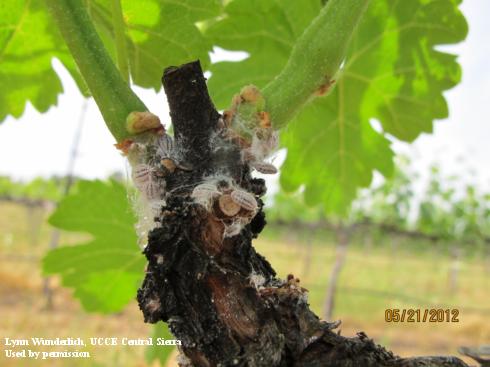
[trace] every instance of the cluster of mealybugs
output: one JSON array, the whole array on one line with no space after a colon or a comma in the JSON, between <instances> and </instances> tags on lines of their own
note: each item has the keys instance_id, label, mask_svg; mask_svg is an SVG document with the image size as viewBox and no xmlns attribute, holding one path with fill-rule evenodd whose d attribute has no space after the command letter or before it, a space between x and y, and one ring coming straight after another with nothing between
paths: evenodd
<instances>
[{"instance_id":1,"label":"cluster of mealybugs","mask_svg":"<svg viewBox=\"0 0 490 367\"><path fill-rule=\"evenodd\" d=\"M263 174L273 174L277 173L277 168L264 160L278 147L278 134L270 129L257 129L253 136L250 146L242 150L242 160L248 163L250 167Z\"/></svg>"},{"instance_id":2,"label":"cluster of mealybugs","mask_svg":"<svg viewBox=\"0 0 490 367\"><path fill-rule=\"evenodd\" d=\"M161 200L165 193L165 176L173 172L178 168L187 169L178 163L178 158L172 138L168 135L164 133L163 135L159 136L155 143L148 147L142 146L137 146L134 148L140 150L139 156L143 162L135 165L133 169L132 177L136 187L150 202L155 202L155 210L158 210L157 206L161 204Z\"/></svg>"},{"instance_id":3,"label":"cluster of mealybugs","mask_svg":"<svg viewBox=\"0 0 490 367\"><path fill-rule=\"evenodd\" d=\"M160 182L159 181L156 174L156 168L148 164L142 164L144 163L136 165L133 170L133 180L136 186L145 196L149 200L158 200L163 193L164 187L161 187L165 184Z\"/></svg>"},{"instance_id":4,"label":"cluster of mealybugs","mask_svg":"<svg viewBox=\"0 0 490 367\"><path fill-rule=\"evenodd\" d=\"M239 234L242 228L251 221L258 209L257 201L254 195L233 185L229 182L217 180L209 180L193 188L191 196L195 202L203 206L209 212L213 211L216 202L222 215L226 218L223 222L225 226L224 237L231 237Z\"/></svg>"},{"instance_id":5,"label":"cluster of mealybugs","mask_svg":"<svg viewBox=\"0 0 490 367\"><path fill-rule=\"evenodd\" d=\"M250 167L261 173L268 174L273 174L277 173L277 168L264 160L278 147L278 136L277 132L273 130L271 118L269 113L263 109L265 101L259 89L253 85L249 85L242 88L239 94L233 96L230 109L225 111L219 121L218 126L227 133L229 137L235 140L242 149L242 160L250 165ZM243 131L248 132L244 134L252 137L251 142L241 136ZM258 111L251 116L248 111L252 108Z\"/></svg>"}]
</instances>

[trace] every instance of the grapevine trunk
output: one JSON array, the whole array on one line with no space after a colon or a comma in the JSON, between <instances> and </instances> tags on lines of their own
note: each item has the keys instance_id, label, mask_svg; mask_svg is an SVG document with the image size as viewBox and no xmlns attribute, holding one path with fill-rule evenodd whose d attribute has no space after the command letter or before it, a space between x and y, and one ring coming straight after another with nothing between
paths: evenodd
<instances>
[{"instance_id":1,"label":"grapevine trunk","mask_svg":"<svg viewBox=\"0 0 490 367\"><path fill-rule=\"evenodd\" d=\"M338 366L467 366L455 357L436 357L403 359L377 345L362 332L349 339L334 331L339 325L320 320L308 307L307 292L292 274L285 280L278 279L275 272L267 260L255 251L251 241L258 236L266 224L261 198L266 192L264 180L252 177L249 165L243 162L239 141L230 137L210 99L199 61L164 70L163 83L168 99L175 136L175 145L180 147L185 164L189 169L176 171L166 177L166 202L155 219L158 225L151 232L144 253L149 261L145 279L138 293L138 300L146 322L167 322L172 332L182 342L180 366ZM224 233L230 219L223 214L215 202L210 208L197 203L192 196L194 187L211 178L225 191L231 184L255 196L258 208L253 217L236 235L225 237Z\"/></svg>"}]
</instances>

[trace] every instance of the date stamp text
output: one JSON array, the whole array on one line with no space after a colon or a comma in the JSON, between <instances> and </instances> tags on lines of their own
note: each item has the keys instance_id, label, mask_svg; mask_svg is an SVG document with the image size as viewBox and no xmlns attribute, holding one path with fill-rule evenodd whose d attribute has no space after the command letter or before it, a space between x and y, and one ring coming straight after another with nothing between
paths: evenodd
<instances>
[{"instance_id":1,"label":"date stamp text","mask_svg":"<svg viewBox=\"0 0 490 367\"><path fill-rule=\"evenodd\" d=\"M459 309L443 309L441 308L437 309L385 309L385 321L395 323L427 323L425 322L434 323L440 323L444 322L451 323L459 323Z\"/></svg>"}]
</instances>

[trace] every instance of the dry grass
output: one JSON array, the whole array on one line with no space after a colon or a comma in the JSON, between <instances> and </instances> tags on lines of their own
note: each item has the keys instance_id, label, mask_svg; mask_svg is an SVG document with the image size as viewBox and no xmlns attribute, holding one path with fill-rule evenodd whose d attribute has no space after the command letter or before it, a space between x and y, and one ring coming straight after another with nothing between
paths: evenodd
<instances>
[{"instance_id":1,"label":"dry grass","mask_svg":"<svg viewBox=\"0 0 490 367\"><path fill-rule=\"evenodd\" d=\"M354 244L348 251L346 263L340 277L334 318L342 320L342 335L351 336L361 330L366 332L371 338L402 356L425 355L456 355L459 346L476 346L490 343L490 271L487 260L475 256L464 259L460 265L457 292L450 292L448 285L448 274L452 261L444 252L427 249L423 252L410 250L410 248L399 248L395 251L385 246L378 248L367 248ZM335 257L335 247L330 243L325 243L321 237L316 239L313 245L313 256L309 266L305 266L308 247L296 241L287 244L287 240L276 239L259 241L256 246L260 252L273 261L274 267L282 277L292 273L300 278L304 287L310 290L310 305L317 314L321 314L327 280ZM412 309L439 308L460 310L459 323L388 323L384 320L386 308Z\"/></svg>"},{"instance_id":2,"label":"dry grass","mask_svg":"<svg viewBox=\"0 0 490 367\"><path fill-rule=\"evenodd\" d=\"M490 343L490 273L483 259L476 257L465 259L461 266L458 292L450 293L447 286L447 274L451 262L448 257L429 251L414 253L408 249L398 249L395 254L387 246L366 250L358 245L349 249L346 267L341 275L335 317L342 319L342 335L353 335L361 329L377 341L401 355L455 354L459 345L473 346ZM45 223L36 229L36 223L43 223L45 216L42 212L26 213L25 209L12 205L0 204L0 337L25 338L36 336L48 338L63 337L116 337L145 338L151 333L151 326L144 324L135 301L118 315L97 315L84 312L77 301L72 298L70 290L60 287L57 279L53 279L54 309L47 311L39 260L49 245L50 229ZM304 265L308 249L297 239L290 240L271 237L257 241L256 248L269 259L282 277L291 272L300 277L304 286L310 290L310 304L317 313L321 310L326 282L335 254L334 248L326 237L315 238L313 259L307 269ZM46 361L21 360L7 361L2 353L0 365L5 366L144 366L144 347L119 347L87 347L93 356L91 360L73 359L53 359ZM461 310L460 322L456 324L444 323L396 324L384 322L384 309L389 308L430 308L438 305ZM80 239L80 235L63 234L62 243L73 243Z\"/></svg>"}]
</instances>

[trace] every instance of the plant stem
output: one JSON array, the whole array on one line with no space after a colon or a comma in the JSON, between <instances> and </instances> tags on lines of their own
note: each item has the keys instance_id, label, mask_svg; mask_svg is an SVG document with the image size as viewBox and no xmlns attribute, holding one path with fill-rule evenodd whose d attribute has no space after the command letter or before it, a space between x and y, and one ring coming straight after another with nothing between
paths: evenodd
<instances>
[{"instance_id":1,"label":"plant stem","mask_svg":"<svg viewBox=\"0 0 490 367\"><path fill-rule=\"evenodd\" d=\"M328 89L343 62L349 42L359 22L367 7L369 0L329 0L320 13L297 41L293 49L287 64L278 76L263 89L263 94L266 101L266 109L271 115L271 119L276 129L283 126L296 115L296 113L324 87Z\"/></svg>"},{"instance_id":2,"label":"plant stem","mask_svg":"<svg viewBox=\"0 0 490 367\"><path fill-rule=\"evenodd\" d=\"M127 52L126 47L126 42L125 27L121 5L120 0L112 0L112 9L113 25L115 33L115 41L117 57L117 62L119 70L124 79L129 83L129 68Z\"/></svg>"},{"instance_id":3,"label":"plant stem","mask_svg":"<svg viewBox=\"0 0 490 367\"><path fill-rule=\"evenodd\" d=\"M203 183L203 177L225 176L229 182L239 182L241 189L250 192L259 203L266 190L265 181L252 177L248 164L242 158L242 147L225 136L215 135L222 122L210 99L199 61L179 66L167 68L162 79L175 132L174 147L184 152L183 160L193 168L189 171L174 170L164 177L167 193L164 205L155 219L158 224L150 233L144 251L148 264L144 282L138 291L138 301L146 322L168 322L174 336L182 342L181 352L188 360L184 365L201 366L223 366L244 365L260 367L299 366L428 367L468 367L465 363L455 357L399 358L375 343L363 333L348 339L333 331L339 324L322 321L309 309L306 291L292 275L285 281L278 279L275 272L265 258L256 252L252 244L266 225L262 204L249 223L233 236L225 237L225 225L220 217L223 213L214 209L216 202L207 209L198 206L192 198L195 187ZM339 232L339 241L347 246L347 228Z\"/></svg>"},{"instance_id":4,"label":"plant stem","mask_svg":"<svg viewBox=\"0 0 490 367\"><path fill-rule=\"evenodd\" d=\"M97 104L110 131L118 142L132 135L126 129L126 118L132 111L148 111L143 103L129 87L120 74L97 33L81 0L45 0L47 6L60 30L62 35L72 54Z\"/></svg>"}]
</instances>

